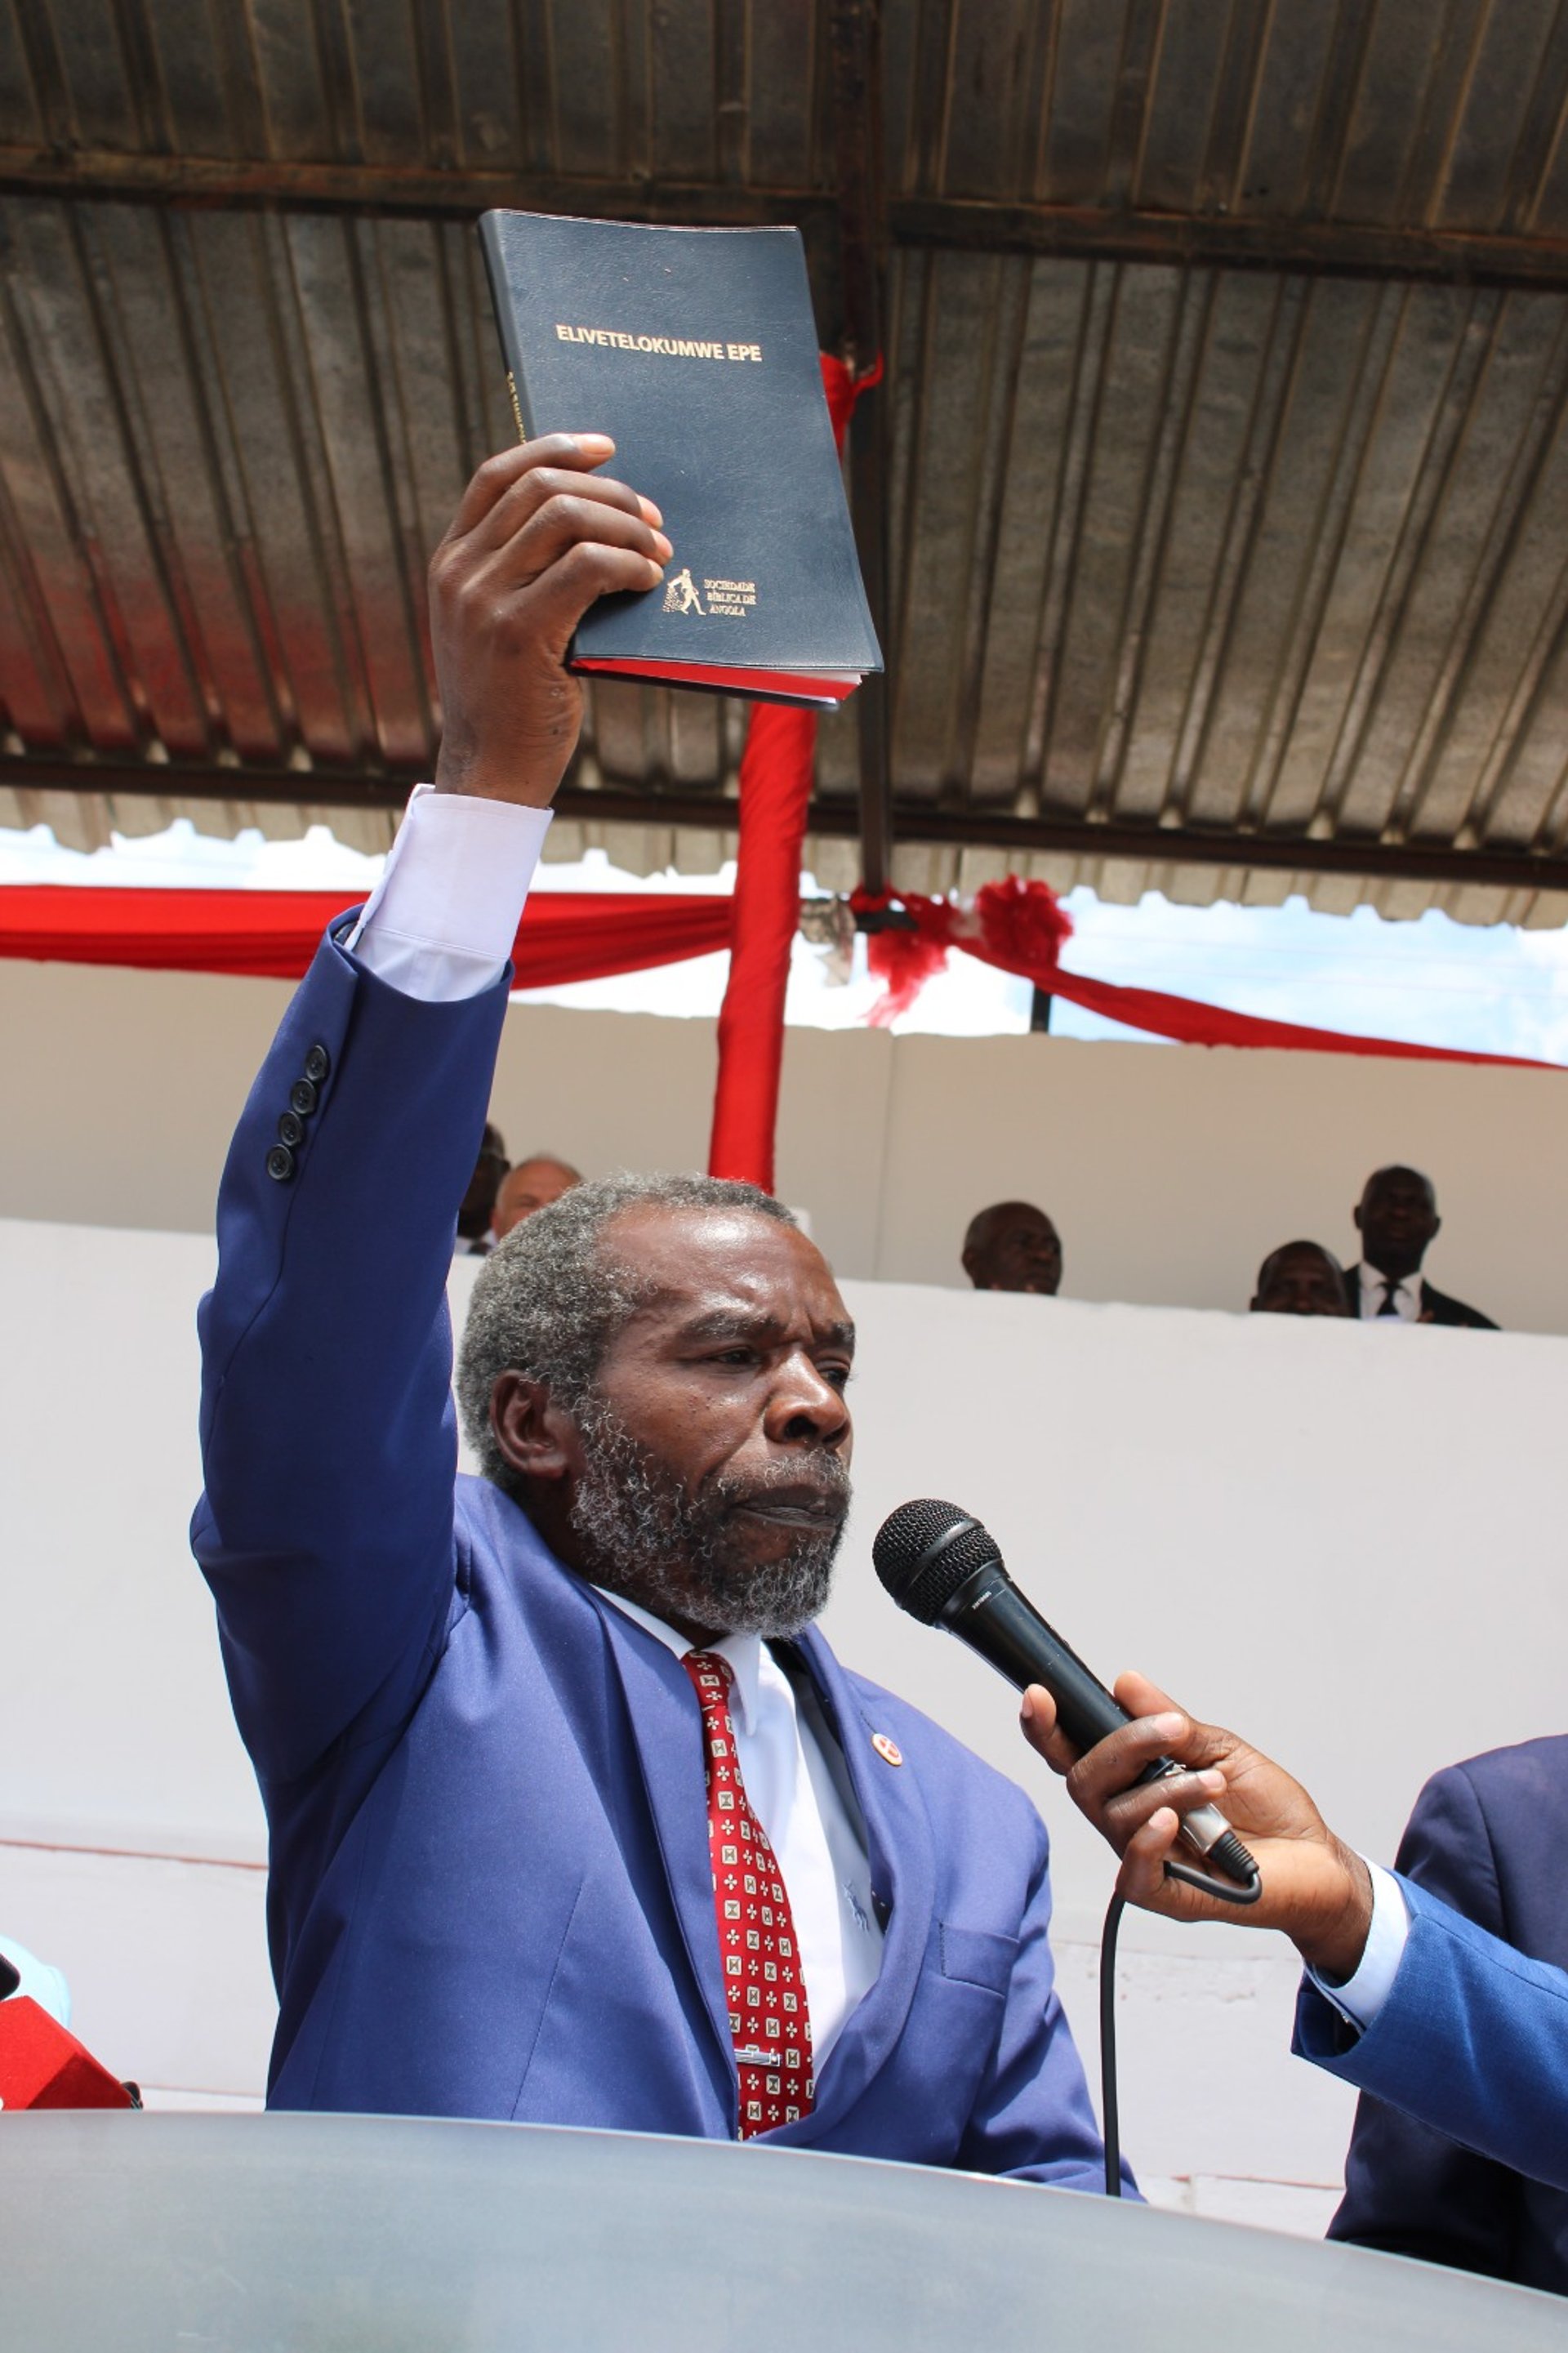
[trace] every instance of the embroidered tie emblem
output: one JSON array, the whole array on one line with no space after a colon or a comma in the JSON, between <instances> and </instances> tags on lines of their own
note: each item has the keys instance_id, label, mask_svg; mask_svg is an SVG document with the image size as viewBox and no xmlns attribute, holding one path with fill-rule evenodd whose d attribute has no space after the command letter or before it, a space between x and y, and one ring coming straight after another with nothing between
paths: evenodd
<instances>
[{"instance_id":1,"label":"embroidered tie emblem","mask_svg":"<svg viewBox=\"0 0 1568 2353\"><path fill-rule=\"evenodd\" d=\"M811 2031L804 1976L785 1887L771 1842L750 1805L742 1779L729 1702L732 1669L719 1654L691 1651L683 1658L701 1708L707 1768L709 1837L718 1938L739 2082L739 2136L742 2140L798 2120L812 2109L815 2089Z\"/></svg>"}]
</instances>

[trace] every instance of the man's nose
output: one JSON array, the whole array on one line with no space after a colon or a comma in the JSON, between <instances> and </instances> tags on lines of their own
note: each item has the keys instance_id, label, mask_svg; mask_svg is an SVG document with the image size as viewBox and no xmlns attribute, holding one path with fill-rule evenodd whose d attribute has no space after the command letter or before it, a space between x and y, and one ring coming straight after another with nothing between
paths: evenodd
<instances>
[{"instance_id":1,"label":"man's nose","mask_svg":"<svg viewBox=\"0 0 1568 2353\"><path fill-rule=\"evenodd\" d=\"M770 1397L764 1418L767 1435L776 1442L808 1440L834 1441L849 1428L849 1412L843 1392L804 1354L788 1360Z\"/></svg>"}]
</instances>

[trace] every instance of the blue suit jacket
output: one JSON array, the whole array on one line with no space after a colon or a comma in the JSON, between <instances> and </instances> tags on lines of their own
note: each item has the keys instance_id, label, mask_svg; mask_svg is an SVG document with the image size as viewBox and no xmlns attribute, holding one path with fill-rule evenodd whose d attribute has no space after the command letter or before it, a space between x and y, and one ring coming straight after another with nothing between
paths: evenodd
<instances>
[{"instance_id":1,"label":"blue suit jacket","mask_svg":"<svg viewBox=\"0 0 1568 2353\"><path fill-rule=\"evenodd\" d=\"M694 1693L677 1658L554 1560L517 1506L484 1482L458 1480L445 1286L455 1213L479 1146L507 988L459 1005L427 1005L392 991L328 939L290 1008L240 1123L219 1196L219 1279L202 1308L205 1487L192 1539L216 1598L234 1707L260 1781L270 1830L269 1933L281 2010L268 2090L272 2105L523 2120L728 2137L736 2128L736 2086L712 1906L700 1725ZM1047 1833L1026 1798L916 1711L844 1669L813 1630L796 1647L836 1730L864 1818L886 1936L879 1977L827 2054L811 2116L770 2137L784 2143L1099 2187L1101 2151L1079 2063L1052 1983ZM297 1080L327 1063L302 1141L278 1162L279 1123ZM872 1749L873 1732L890 1734L905 1761L892 1768Z\"/></svg>"},{"instance_id":2,"label":"blue suit jacket","mask_svg":"<svg viewBox=\"0 0 1568 2353\"><path fill-rule=\"evenodd\" d=\"M1403 1876L1400 1882L1411 1916L1408 1938L1389 1997L1371 2027L1359 2036L1307 1979L1300 1989L1294 2047L1300 2054L1479 2154L1550 2187L1568 2190L1568 1973L1521 1955ZM1556 1869L1554 1854L1542 1851L1541 1868Z\"/></svg>"},{"instance_id":3,"label":"blue suit jacket","mask_svg":"<svg viewBox=\"0 0 1568 2353\"><path fill-rule=\"evenodd\" d=\"M1363 2096L1347 2160L1345 2198L1329 2233L1334 2238L1426 2258L1561 2294L1568 2292L1568 2199L1464 2147L1372 2097ZM1518 1950L1543 1962L1568 1963L1568 1875L1552 1861L1568 1852L1568 1738L1553 1736L1492 1752L1442 1771L1422 1791L1396 1858L1400 1872Z\"/></svg>"}]
</instances>

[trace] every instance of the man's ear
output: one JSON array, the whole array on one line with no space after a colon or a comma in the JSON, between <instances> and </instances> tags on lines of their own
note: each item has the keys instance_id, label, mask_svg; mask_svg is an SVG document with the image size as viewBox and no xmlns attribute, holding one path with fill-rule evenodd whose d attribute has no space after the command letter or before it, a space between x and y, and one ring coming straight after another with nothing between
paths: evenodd
<instances>
[{"instance_id":1,"label":"man's ear","mask_svg":"<svg viewBox=\"0 0 1568 2353\"><path fill-rule=\"evenodd\" d=\"M521 1372L510 1369L499 1376L491 1393L489 1417L492 1432L504 1461L521 1478L548 1483L576 1478L582 1469L582 1442L574 1418L553 1401L548 1385Z\"/></svg>"},{"instance_id":2,"label":"man's ear","mask_svg":"<svg viewBox=\"0 0 1568 2353\"><path fill-rule=\"evenodd\" d=\"M1360 1232L1363 1230L1362 1205L1358 1202L1352 1210L1352 1219L1356 1229Z\"/></svg>"}]
</instances>

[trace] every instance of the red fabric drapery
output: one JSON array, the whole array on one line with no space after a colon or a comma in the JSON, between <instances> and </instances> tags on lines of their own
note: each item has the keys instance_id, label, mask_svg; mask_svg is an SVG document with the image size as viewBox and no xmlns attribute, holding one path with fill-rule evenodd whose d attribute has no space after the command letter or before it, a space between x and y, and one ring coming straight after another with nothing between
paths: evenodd
<instances>
[{"instance_id":1,"label":"red fabric drapery","mask_svg":"<svg viewBox=\"0 0 1568 2353\"><path fill-rule=\"evenodd\" d=\"M869 969L885 983L885 994L868 1018L884 1027L911 1006L922 985L942 968L952 947L1114 1021L1179 1042L1206 1046L1317 1051L1377 1057L1555 1070L1563 1066L1525 1058L1384 1039L1251 1016L1163 992L1100 981L1062 967L1058 956L1074 926L1047 884L1014 878L981 888L971 908L916 895L854 893L852 902L862 913L899 906L911 927L873 932L869 944Z\"/></svg>"},{"instance_id":2,"label":"red fabric drapery","mask_svg":"<svg viewBox=\"0 0 1568 2353\"><path fill-rule=\"evenodd\" d=\"M304 975L326 925L353 902L347 892L2 885L0 889L0 957L293 979ZM1066 970L1042 944L1071 930L1065 913L1033 896L1046 886L1009 883L983 890L972 913L944 901L908 901L917 930L877 933L871 942L872 968L886 980L930 976L954 946L1117 1021L1187 1044L1267 1048L1555 1070L1556 1063L1342 1033L1254 1017L1156 990L1121 986ZM736 923L736 901L718 894L543 892L531 899L513 949L517 988L542 987L662 965L729 948Z\"/></svg>"},{"instance_id":3,"label":"red fabric drapery","mask_svg":"<svg viewBox=\"0 0 1568 2353\"><path fill-rule=\"evenodd\" d=\"M304 976L327 924L356 902L350 892L0 885L0 956L295 980ZM735 914L729 895L544 892L530 899L513 952L517 988L533 988L641 970L729 948Z\"/></svg>"},{"instance_id":4,"label":"red fabric drapery","mask_svg":"<svg viewBox=\"0 0 1568 2353\"><path fill-rule=\"evenodd\" d=\"M710 1174L773 1187L775 1132L784 1033L784 1015L793 940L796 929L801 864L814 773L816 717L811 711L759 703L752 709L739 781L739 828L734 936L730 972L718 1027L718 1069L709 1161ZM840 447L858 396L878 379L881 367L858 381L842 361L821 354L822 379L836 438Z\"/></svg>"}]
</instances>

